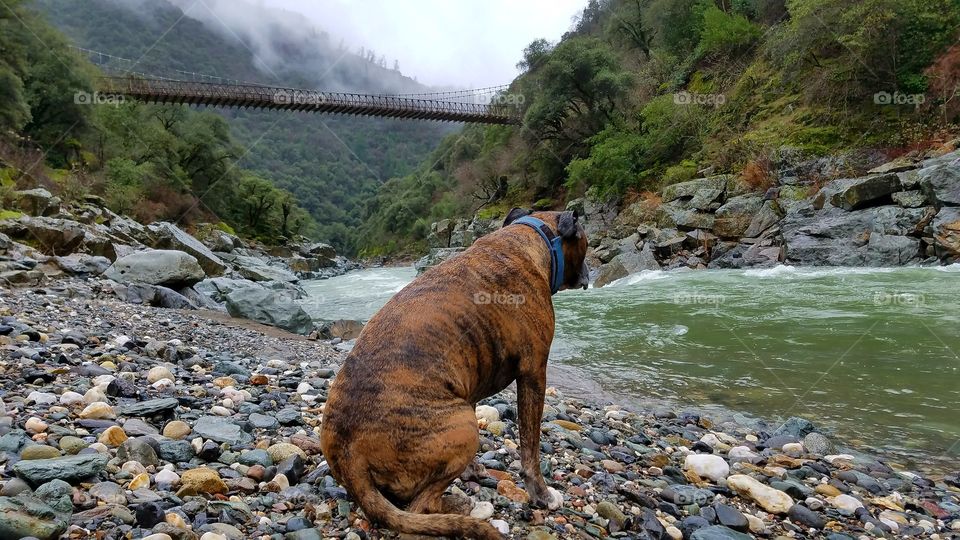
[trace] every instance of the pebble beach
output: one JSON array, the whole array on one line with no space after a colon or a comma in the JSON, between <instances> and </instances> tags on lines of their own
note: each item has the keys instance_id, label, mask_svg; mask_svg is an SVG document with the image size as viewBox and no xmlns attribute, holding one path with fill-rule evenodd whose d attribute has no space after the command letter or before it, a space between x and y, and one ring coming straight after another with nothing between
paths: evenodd
<instances>
[{"instance_id":1,"label":"pebble beach","mask_svg":"<svg viewBox=\"0 0 960 540\"><path fill-rule=\"evenodd\" d=\"M50 538L249 539L394 538L372 525L331 476L318 446L324 399L349 344L314 340L212 312L163 309L124 303L101 291L99 280L66 279L41 288L0 290L0 538ZM518 430L515 394L509 389L477 406L481 443L476 465L449 489L469 503L472 515L489 520L509 538L771 539L960 538L960 480L956 470L922 477L880 457L850 451L805 419L746 425L732 419L676 410L634 410L590 396L568 395L550 388L542 422L541 467L549 485L564 495L562 508L552 511L531 508L519 476Z\"/></svg>"}]
</instances>

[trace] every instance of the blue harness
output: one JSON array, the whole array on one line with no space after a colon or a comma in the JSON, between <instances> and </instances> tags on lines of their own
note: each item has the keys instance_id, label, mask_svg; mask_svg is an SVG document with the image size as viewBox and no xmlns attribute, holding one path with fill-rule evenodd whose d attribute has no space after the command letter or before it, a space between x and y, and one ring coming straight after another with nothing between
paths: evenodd
<instances>
[{"instance_id":1,"label":"blue harness","mask_svg":"<svg viewBox=\"0 0 960 540\"><path fill-rule=\"evenodd\" d=\"M541 220L530 216L525 216L515 220L512 224L522 224L530 227L537 231L549 248L551 260L551 294L556 294L562 285L564 273L564 257L562 247L562 239L553 232L548 225Z\"/></svg>"}]
</instances>

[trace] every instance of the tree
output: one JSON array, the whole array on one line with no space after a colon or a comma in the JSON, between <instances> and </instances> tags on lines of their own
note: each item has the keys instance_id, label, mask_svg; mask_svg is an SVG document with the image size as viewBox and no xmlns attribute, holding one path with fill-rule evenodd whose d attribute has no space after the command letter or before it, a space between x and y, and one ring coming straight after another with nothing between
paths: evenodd
<instances>
[{"instance_id":1,"label":"tree","mask_svg":"<svg viewBox=\"0 0 960 540\"><path fill-rule=\"evenodd\" d=\"M576 141L591 136L600 130L605 123L611 120L619 98L623 95L629 85L631 78L606 43L591 37L578 37L566 40L556 47L536 75L540 89L525 115L526 124L543 139L566 141Z\"/></svg>"},{"instance_id":2,"label":"tree","mask_svg":"<svg viewBox=\"0 0 960 540\"><path fill-rule=\"evenodd\" d=\"M270 211L274 208L278 201L278 190L268 181L250 174L244 174L241 178L238 193L241 203L245 226L252 232L257 233L266 232L268 216Z\"/></svg>"}]
</instances>

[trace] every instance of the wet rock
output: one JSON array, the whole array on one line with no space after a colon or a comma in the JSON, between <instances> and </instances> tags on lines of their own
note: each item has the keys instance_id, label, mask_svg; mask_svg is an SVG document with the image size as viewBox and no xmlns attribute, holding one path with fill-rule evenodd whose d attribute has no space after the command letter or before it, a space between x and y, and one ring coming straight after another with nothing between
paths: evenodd
<instances>
[{"instance_id":1,"label":"wet rock","mask_svg":"<svg viewBox=\"0 0 960 540\"><path fill-rule=\"evenodd\" d=\"M826 527L826 522L820 515L803 505L799 504L795 504L790 509L787 515L793 521L808 527L822 530Z\"/></svg>"},{"instance_id":2,"label":"wet rock","mask_svg":"<svg viewBox=\"0 0 960 540\"><path fill-rule=\"evenodd\" d=\"M172 411L177 407L179 402L176 398L160 398L121 406L121 413L126 416L132 416L147 417Z\"/></svg>"},{"instance_id":3,"label":"wet rock","mask_svg":"<svg viewBox=\"0 0 960 540\"><path fill-rule=\"evenodd\" d=\"M159 461L156 450L147 438L135 438L124 441L117 450L117 457L124 461L134 461L145 466L150 466L157 465Z\"/></svg>"},{"instance_id":4,"label":"wet rock","mask_svg":"<svg viewBox=\"0 0 960 540\"><path fill-rule=\"evenodd\" d=\"M242 288L234 291L227 295L226 299L227 311L231 316L245 318L300 334L306 335L312 331L314 326L313 321L300 305L286 295L265 289Z\"/></svg>"},{"instance_id":5,"label":"wet rock","mask_svg":"<svg viewBox=\"0 0 960 540\"><path fill-rule=\"evenodd\" d=\"M832 205L849 211L861 208L889 197L901 189L899 177L894 172L881 175L860 178L831 180L818 195L815 204L823 205L822 199L826 199Z\"/></svg>"},{"instance_id":6,"label":"wet rock","mask_svg":"<svg viewBox=\"0 0 960 540\"><path fill-rule=\"evenodd\" d=\"M192 429L193 433L205 439L209 439L221 443L225 443L231 445L239 445L247 443L254 439L250 434L245 432L237 425L226 421L222 418L210 416L201 416L194 424Z\"/></svg>"},{"instance_id":7,"label":"wet rock","mask_svg":"<svg viewBox=\"0 0 960 540\"><path fill-rule=\"evenodd\" d=\"M170 223L158 222L147 226L153 238L153 248L168 250L174 250L187 253L195 258L207 276L218 276L223 274L226 269L226 264L209 249L196 239Z\"/></svg>"},{"instance_id":8,"label":"wet rock","mask_svg":"<svg viewBox=\"0 0 960 540\"><path fill-rule=\"evenodd\" d=\"M755 216L764 204L763 198L756 195L745 195L731 198L715 212L716 218L713 230L714 234L722 238L730 238L737 239L741 238L750 226Z\"/></svg>"},{"instance_id":9,"label":"wet rock","mask_svg":"<svg viewBox=\"0 0 960 540\"><path fill-rule=\"evenodd\" d=\"M751 536L720 525L716 525L699 529L692 533L690 540L751 540Z\"/></svg>"},{"instance_id":10,"label":"wet rock","mask_svg":"<svg viewBox=\"0 0 960 540\"><path fill-rule=\"evenodd\" d=\"M35 486L54 480L61 480L72 483L99 475L105 468L108 460L107 456L96 454L84 454L86 455L69 456L50 459L19 461L14 466L14 470L18 476Z\"/></svg>"},{"instance_id":11,"label":"wet rock","mask_svg":"<svg viewBox=\"0 0 960 540\"><path fill-rule=\"evenodd\" d=\"M747 519L741 512L730 506L722 504L714 504L713 509L720 524L731 529L742 532L749 532L749 523Z\"/></svg>"}]
</instances>

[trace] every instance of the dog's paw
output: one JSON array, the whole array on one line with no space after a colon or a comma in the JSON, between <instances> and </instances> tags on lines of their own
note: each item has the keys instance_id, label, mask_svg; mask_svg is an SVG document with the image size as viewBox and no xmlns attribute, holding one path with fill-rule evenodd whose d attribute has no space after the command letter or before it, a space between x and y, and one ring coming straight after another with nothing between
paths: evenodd
<instances>
[{"instance_id":1,"label":"dog's paw","mask_svg":"<svg viewBox=\"0 0 960 540\"><path fill-rule=\"evenodd\" d=\"M550 510L556 510L563 506L563 495L556 489L552 487L547 488L548 491L549 501L546 506Z\"/></svg>"}]
</instances>

